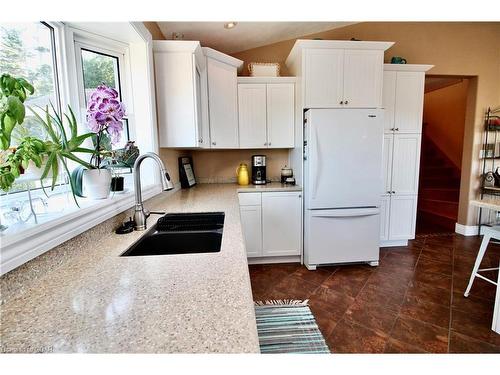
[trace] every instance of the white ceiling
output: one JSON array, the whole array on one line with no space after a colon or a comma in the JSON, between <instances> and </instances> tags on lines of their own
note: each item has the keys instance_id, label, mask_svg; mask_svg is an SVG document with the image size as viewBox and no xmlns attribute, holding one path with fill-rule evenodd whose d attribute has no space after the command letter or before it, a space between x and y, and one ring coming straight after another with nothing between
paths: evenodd
<instances>
[{"instance_id":1,"label":"white ceiling","mask_svg":"<svg viewBox=\"0 0 500 375\"><path fill-rule=\"evenodd\" d=\"M353 23L346 22L240 22L232 29L224 29L224 22L157 22L165 38L172 39L172 32L184 34L184 40L197 40L201 42L202 46L210 47L225 53L234 53L278 42L345 26Z\"/></svg>"}]
</instances>

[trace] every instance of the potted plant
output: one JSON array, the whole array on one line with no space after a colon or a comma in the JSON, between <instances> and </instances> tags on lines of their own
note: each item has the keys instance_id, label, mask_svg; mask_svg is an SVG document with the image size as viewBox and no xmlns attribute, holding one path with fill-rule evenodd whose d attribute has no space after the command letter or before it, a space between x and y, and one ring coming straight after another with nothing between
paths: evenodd
<instances>
[{"instance_id":1,"label":"potted plant","mask_svg":"<svg viewBox=\"0 0 500 375\"><path fill-rule=\"evenodd\" d=\"M33 95L34 91L33 86L23 78L12 77L10 74L2 74L0 77L0 146L2 150L7 150L10 146L11 140L11 136L15 126L24 122L25 112L24 102L29 94Z\"/></svg>"},{"instance_id":2,"label":"potted plant","mask_svg":"<svg viewBox=\"0 0 500 375\"><path fill-rule=\"evenodd\" d=\"M72 109L68 106L69 113L62 118L58 114L54 107L50 110L48 106L41 108L42 116L35 110L29 108L45 130L46 138L40 139L31 135L29 131L20 139L17 147L10 147L11 136L15 126L23 123L25 116L25 109L24 102L28 94L34 94L34 88L24 78L16 78L4 73L0 78L0 144L2 151L0 155L0 190L9 191L16 179L24 174L34 180L38 179L42 180L48 177L52 179L51 187L53 191L61 170L65 170L69 176L69 169L67 163L68 159L88 168L92 168L91 164L78 157L77 153L82 153L96 154L95 150L82 147L83 141L95 135L91 133L78 135L77 122ZM71 188L77 205L74 185L70 179ZM67 127L66 128L63 119L66 119Z\"/></svg>"},{"instance_id":3,"label":"potted plant","mask_svg":"<svg viewBox=\"0 0 500 375\"><path fill-rule=\"evenodd\" d=\"M87 108L87 125L92 133L94 133L93 140L95 151L90 161L91 167L83 171L82 178L82 194L87 197L94 199L103 199L108 197L110 191L112 174L110 170L105 168L103 157L111 156L111 144L115 144L119 142L123 128L122 120L125 114L125 109L123 103L118 100L118 91L103 84L98 86L92 93L89 100Z\"/></svg>"}]
</instances>

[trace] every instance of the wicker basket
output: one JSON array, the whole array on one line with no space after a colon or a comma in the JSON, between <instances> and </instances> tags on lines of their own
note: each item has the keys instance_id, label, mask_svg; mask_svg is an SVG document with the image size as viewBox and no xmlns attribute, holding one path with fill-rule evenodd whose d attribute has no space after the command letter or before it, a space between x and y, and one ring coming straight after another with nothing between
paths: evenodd
<instances>
[{"instance_id":1,"label":"wicker basket","mask_svg":"<svg viewBox=\"0 0 500 375\"><path fill-rule=\"evenodd\" d=\"M278 77L280 74L280 63L270 63L250 62L248 66L249 75L256 77Z\"/></svg>"}]
</instances>

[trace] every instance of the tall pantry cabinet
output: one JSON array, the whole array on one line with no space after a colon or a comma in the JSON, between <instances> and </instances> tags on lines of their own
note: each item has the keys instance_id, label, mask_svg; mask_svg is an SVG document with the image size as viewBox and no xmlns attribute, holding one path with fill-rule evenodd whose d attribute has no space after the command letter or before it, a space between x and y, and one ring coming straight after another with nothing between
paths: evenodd
<instances>
[{"instance_id":1,"label":"tall pantry cabinet","mask_svg":"<svg viewBox=\"0 0 500 375\"><path fill-rule=\"evenodd\" d=\"M383 82L383 106L385 110L384 121L383 185L383 193L381 199L381 246L399 246L406 245L408 240L415 238L415 233L419 176L422 123L425 72L430 69L433 65L395 64L385 64Z\"/></svg>"}]
</instances>

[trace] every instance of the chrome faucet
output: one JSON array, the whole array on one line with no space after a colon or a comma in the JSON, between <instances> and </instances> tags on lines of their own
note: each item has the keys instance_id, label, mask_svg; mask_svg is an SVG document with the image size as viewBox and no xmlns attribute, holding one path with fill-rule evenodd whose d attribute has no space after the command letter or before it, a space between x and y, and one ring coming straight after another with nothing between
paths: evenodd
<instances>
[{"instance_id":1,"label":"chrome faucet","mask_svg":"<svg viewBox=\"0 0 500 375\"><path fill-rule=\"evenodd\" d=\"M150 212L144 209L142 198L140 174L140 168L142 161L149 157L155 160L159 167L161 172L161 180L163 191L173 190L174 186L167 171L163 162L157 154L150 152L140 155L135 161L133 169L134 181L135 197L136 203L135 201L134 223L135 221L134 229L140 231L145 230L147 226L146 222L148 217L150 216Z\"/></svg>"}]
</instances>

